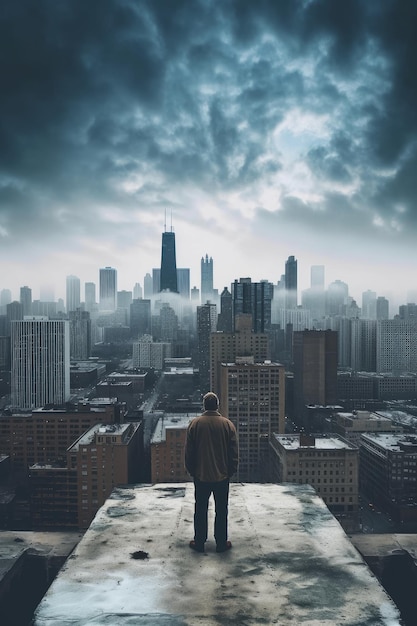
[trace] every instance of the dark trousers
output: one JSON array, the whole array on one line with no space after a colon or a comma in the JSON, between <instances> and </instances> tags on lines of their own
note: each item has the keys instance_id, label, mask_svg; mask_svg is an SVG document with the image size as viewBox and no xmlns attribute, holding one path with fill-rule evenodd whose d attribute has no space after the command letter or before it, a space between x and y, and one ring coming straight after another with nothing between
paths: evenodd
<instances>
[{"instance_id":1,"label":"dark trousers","mask_svg":"<svg viewBox=\"0 0 417 626\"><path fill-rule=\"evenodd\" d=\"M215 504L215 512L214 535L216 543L219 547L226 543L228 535L227 527L228 511L229 479L217 482L204 482L194 479L195 492L194 539L197 545L203 545L207 539L208 529L208 506L211 493L213 493Z\"/></svg>"}]
</instances>

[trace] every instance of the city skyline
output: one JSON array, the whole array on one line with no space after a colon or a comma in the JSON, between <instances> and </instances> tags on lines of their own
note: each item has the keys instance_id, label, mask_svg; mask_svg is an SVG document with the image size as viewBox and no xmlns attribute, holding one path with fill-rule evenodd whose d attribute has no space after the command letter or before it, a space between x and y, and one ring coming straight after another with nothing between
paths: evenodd
<instances>
[{"instance_id":1,"label":"city skyline","mask_svg":"<svg viewBox=\"0 0 417 626\"><path fill-rule=\"evenodd\" d=\"M177 267L191 268L191 286L200 287L200 261L206 254L213 259L214 287L220 291L241 277L278 282L287 258L293 255L298 261L298 293L310 286L310 266L326 266L326 286L337 279L346 282L359 305L362 292L372 289L395 305L407 302L407 291L417 289L416 231L417 105L416 41L413 30L417 15L417 6L411 0L338 3L323 0L251 3L230 1L221 4L210 0L163 2L110 0L104 9L99 1L46 4L8 1L2 18L0 44L3 67L0 137L0 289L9 288L17 300L19 288L28 284L36 297L42 284L54 284L56 296L65 298L65 277L71 275L98 284L99 267L117 268L119 290L130 290L160 263L160 238L168 210L176 237Z\"/></svg>"}]
</instances>

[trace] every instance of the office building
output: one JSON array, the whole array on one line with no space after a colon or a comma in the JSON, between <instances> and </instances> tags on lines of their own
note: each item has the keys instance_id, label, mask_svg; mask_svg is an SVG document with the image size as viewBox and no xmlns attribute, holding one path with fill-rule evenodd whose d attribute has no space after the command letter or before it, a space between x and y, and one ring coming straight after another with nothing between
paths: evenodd
<instances>
[{"instance_id":1,"label":"office building","mask_svg":"<svg viewBox=\"0 0 417 626\"><path fill-rule=\"evenodd\" d=\"M133 294L132 299L139 299L143 298L143 291L141 286L140 283L136 282L133 288Z\"/></svg>"},{"instance_id":2,"label":"office building","mask_svg":"<svg viewBox=\"0 0 417 626\"><path fill-rule=\"evenodd\" d=\"M377 320L377 296L376 292L370 290L366 290L368 291L362 293L362 310L361 315L362 319L373 320Z\"/></svg>"},{"instance_id":3,"label":"office building","mask_svg":"<svg viewBox=\"0 0 417 626\"><path fill-rule=\"evenodd\" d=\"M65 462L48 466L37 464L30 467L31 501L33 524L35 528L50 529L74 527L87 529L96 513L116 486L139 482L141 456L143 456L141 439L142 431L142 423L125 423L123 424L96 424L67 449Z\"/></svg>"},{"instance_id":4,"label":"office building","mask_svg":"<svg viewBox=\"0 0 417 626\"><path fill-rule=\"evenodd\" d=\"M11 329L11 322L19 320L23 320L23 307L21 303L17 301L13 301L6 305L6 335L10 337Z\"/></svg>"},{"instance_id":5,"label":"office building","mask_svg":"<svg viewBox=\"0 0 417 626\"><path fill-rule=\"evenodd\" d=\"M147 335L151 334L151 299L134 299L130 305L130 336L137 339L143 335Z\"/></svg>"},{"instance_id":6,"label":"office building","mask_svg":"<svg viewBox=\"0 0 417 626\"><path fill-rule=\"evenodd\" d=\"M27 316L32 314L32 291L29 287L25 286L20 288L20 302L22 305L23 316Z\"/></svg>"},{"instance_id":7,"label":"office building","mask_svg":"<svg viewBox=\"0 0 417 626\"><path fill-rule=\"evenodd\" d=\"M12 362L11 381L11 398L12 406L24 409L42 407L48 404L62 404L69 400L70 392L70 369L69 324L67 320L51 320L40 317L33 317L11 323L11 358Z\"/></svg>"},{"instance_id":8,"label":"office building","mask_svg":"<svg viewBox=\"0 0 417 626\"><path fill-rule=\"evenodd\" d=\"M285 433L285 374L284 367L278 364L269 362L263 363L254 363L252 359L242 358L233 363L222 363L220 371L220 412L231 420L236 427L239 446L239 467L235 480L245 482L260 482L266 470L268 449L267 444L273 433Z\"/></svg>"},{"instance_id":9,"label":"office building","mask_svg":"<svg viewBox=\"0 0 417 626\"><path fill-rule=\"evenodd\" d=\"M359 448L361 437L363 433L389 433L398 432L398 428L393 424L392 420L377 413L365 410L356 410L352 412L338 412L334 414L333 425L334 432L336 432L353 445Z\"/></svg>"},{"instance_id":10,"label":"office building","mask_svg":"<svg viewBox=\"0 0 417 626\"><path fill-rule=\"evenodd\" d=\"M92 343L91 334L91 324L90 313L87 311L83 311L80 309L69 312L69 323L70 345L70 358L73 360L87 360L91 355L91 347Z\"/></svg>"},{"instance_id":11,"label":"office building","mask_svg":"<svg viewBox=\"0 0 417 626\"><path fill-rule=\"evenodd\" d=\"M376 319L351 319L351 361L350 366L355 371L365 371L376 372L377 330L377 323Z\"/></svg>"},{"instance_id":12,"label":"office building","mask_svg":"<svg viewBox=\"0 0 417 626\"><path fill-rule=\"evenodd\" d=\"M99 273L99 307L101 312L113 312L116 310L117 298L117 273L116 269L109 267L100 268Z\"/></svg>"},{"instance_id":13,"label":"office building","mask_svg":"<svg viewBox=\"0 0 417 626\"><path fill-rule=\"evenodd\" d=\"M218 316L217 326L217 330L222 332L231 333L233 330L233 308L232 295L226 286L220 296L220 312Z\"/></svg>"},{"instance_id":14,"label":"office building","mask_svg":"<svg viewBox=\"0 0 417 626\"><path fill-rule=\"evenodd\" d=\"M348 285L339 279L329 284L326 295L326 315L332 316L339 315L344 315L348 300L349 294Z\"/></svg>"},{"instance_id":15,"label":"office building","mask_svg":"<svg viewBox=\"0 0 417 626\"><path fill-rule=\"evenodd\" d=\"M285 309L292 309L296 308L298 303L297 280L297 261L294 256L289 256L285 264Z\"/></svg>"},{"instance_id":16,"label":"office building","mask_svg":"<svg viewBox=\"0 0 417 626\"><path fill-rule=\"evenodd\" d=\"M153 285L153 279L150 273L147 273L144 278L144 286L143 295L144 299L149 299L154 294Z\"/></svg>"},{"instance_id":17,"label":"office building","mask_svg":"<svg viewBox=\"0 0 417 626\"><path fill-rule=\"evenodd\" d=\"M266 333L252 333L251 316L238 316L237 329L235 333L217 332L210 334L210 389L219 395L220 391L220 369L222 363L234 363L238 357L252 357L255 363L262 363L270 358L270 353L268 337ZM244 325L243 321L247 321L247 326Z\"/></svg>"},{"instance_id":18,"label":"office building","mask_svg":"<svg viewBox=\"0 0 417 626\"><path fill-rule=\"evenodd\" d=\"M190 299L190 268L177 268L177 288L179 295L188 300Z\"/></svg>"},{"instance_id":19,"label":"office building","mask_svg":"<svg viewBox=\"0 0 417 626\"><path fill-rule=\"evenodd\" d=\"M178 291L176 257L175 238L175 233L165 231L162 235L161 267L160 270L160 282L159 291L169 291L177 294Z\"/></svg>"},{"instance_id":20,"label":"office building","mask_svg":"<svg viewBox=\"0 0 417 626\"><path fill-rule=\"evenodd\" d=\"M204 304L208 301L212 303L213 295L213 259L206 254L206 256L201 258L201 303Z\"/></svg>"},{"instance_id":21,"label":"office building","mask_svg":"<svg viewBox=\"0 0 417 626\"><path fill-rule=\"evenodd\" d=\"M139 341L133 343L133 360L132 364L134 368L142 368L146 369L151 368L157 370L163 370L165 359L172 357L172 344L169 342L154 342L151 335L143 335Z\"/></svg>"},{"instance_id":22,"label":"office building","mask_svg":"<svg viewBox=\"0 0 417 626\"><path fill-rule=\"evenodd\" d=\"M323 406L335 404L337 397L337 365L338 361L337 350L337 332L329 330L323 331L308 330L295 332L293 336L294 382L294 419L301 421L307 426L306 421L307 416L306 405L318 405Z\"/></svg>"},{"instance_id":23,"label":"office building","mask_svg":"<svg viewBox=\"0 0 417 626\"><path fill-rule=\"evenodd\" d=\"M345 530L358 530L359 462L359 453L358 448L336 434L314 437L300 434L274 435L271 439L271 447L273 452L271 464L274 478L279 483L291 483L310 484L324 501L332 513L338 518Z\"/></svg>"},{"instance_id":24,"label":"office building","mask_svg":"<svg viewBox=\"0 0 417 626\"><path fill-rule=\"evenodd\" d=\"M384 434L362 434L360 447L361 487L377 506L388 513L398 522L417 521L417 439L416 435Z\"/></svg>"},{"instance_id":25,"label":"office building","mask_svg":"<svg viewBox=\"0 0 417 626\"><path fill-rule=\"evenodd\" d=\"M391 320L381 320L377 322L376 370L381 373L390 372L397 375L401 373L412 372L417 372L417 318L412 318L405 320L396 318Z\"/></svg>"},{"instance_id":26,"label":"office building","mask_svg":"<svg viewBox=\"0 0 417 626\"><path fill-rule=\"evenodd\" d=\"M324 280L325 270L324 266L315 265L311 267L311 273L310 288L302 292L302 307L310 311L312 319L319 321L325 316L325 297Z\"/></svg>"},{"instance_id":27,"label":"office building","mask_svg":"<svg viewBox=\"0 0 417 626\"><path fill-rule=\"evenodd\" d=\"M80 279L76 276L71 275L66 277L66 309L67 313L74 311L78 308L80 308Z\"/></svg>"},{"instance_id":28,"label":"office building","mask_svg":"<svg viewBox=\"0 0 417 626\"><path fill-rule=\"evenodd\" d=\"M376 307L376 319L378 320L382 320L389 319L389 301L384 297L379 297L377 298Z\"/></svg>"},{"instance_id":29,"label":"office building","mask_svg":"<svg viewBox=\"0 0 417 626\"><path fill-rule=\"evenodd\" d=\"M91 282L85 282L85 307L86 311L91 312L95 311L97 307L96 298L96 287L95 283Z\"/></svg>"},{"instance_id":30,"label":"office building","mask_svg":"<svg viewBox=\"0 0 417 626\"><path fill-rule=\"evenodd\" d=\"M150 445L151 451L151 483L186 482L192 480L185 468L184 461L186 434L187 427L192 418L198 415L198 413L185 415L177 413L173 414L165 414L159 419L152 436Z\"/></svg>"},{"instance_id":31,"label":"office building","mask_svg":"<svg viewBox=\"0 0 417 626\"><path fill-rule=\"evenodd\" d=\"M252 328L254 332L264 332L270 329L271 325L271 308L274 292L273 284L266 281L262 281L257 283L252 283L251 278L240 278L238 282L237 278L231 286L233 313L234 329L236 322L236 316L243 314L250 314L252 317Z\"/></svg>"},{"instance_id":32,"label":"office building","mask_svg":"<svg viewBox=\"0 0 417 626\"><path fill-rule=\"evenodd\" d=\"M216 331L217 321L217 309L216 305L209 302L197 307L197 331L198 353L197 359L200 377L200 387L202 394L210 391L210 335Z\"/></svg>"}]
</instances>

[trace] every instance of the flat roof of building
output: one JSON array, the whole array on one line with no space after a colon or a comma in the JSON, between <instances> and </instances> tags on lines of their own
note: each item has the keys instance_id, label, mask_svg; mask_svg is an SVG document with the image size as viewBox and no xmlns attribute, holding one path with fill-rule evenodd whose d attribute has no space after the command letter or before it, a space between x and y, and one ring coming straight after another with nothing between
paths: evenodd
<instances>
[{"instance_id":1,"label":"flat roof of building","mask_svg":"<svg viewBox=\"0 0 417 626\"><path fill-rule=\"evenodd\" d=\"M339 626L400 626L400 612L313 488L305 485L230 484L229 533L234 548L226 553L216 554L213 536L213 504L209 508L209 535L204 555L191 551L187 545L193 534L194 488L189 482L117 488L99 511L71 557L62 568L35 612L33 626L105 624L136 625L205 626L277 624L281 626Z\"/></svg>"},{"instance_id":2,"label":"flat roof of building","mask_svg":"<svg viewBox=\"0 0 417 626\"><path fill-rule=\"evenodd\" d=\"M285 449L290 450L295 450L301 448L311 448L331 450L334 449L356 449L356 446L336 435L324 436L312 436L314 439L314 445L300 445L300 435L298 434L279 435L274 433L274 437L278 440Z\"/></svg>"},{"instance_id":3,"label":"flat roof of building","mask_svg":"<svg viewBox=\"0 0 417 626\"><path fill-rule=\"evenodd\" d=\"M151 440L151 444L161 443L161 442L166 440L166 428L172 428L185 429L193 418L201 414L201 410L200 412L182 414L178 413L165 413L158 421Z\"/></svg>"},{"instance_id":4,"label":"flat roof of building","mask_svg":"<svg viewBox=\"0 0 417 626\"><path fill-rule=\"evenodd\" d=\"M385 449L389 451L395 452L399 452L403 451L399 444L407 444L417 446L417 435L388 433L367 433L361 436L375 443Z\"/></svg>"},{"instance_id":5,"label":"flat roof of building","mask_svg":"<svg viewBox=\"0 0 417 626\"><path fill-rule=\"evenodd\" d=\"M123 423L121 424L97 424L92 427L81 436L73 445L68 448L68 451L77 451L79 447L84 445L88 445L94 441L96 434L116 435L120 435L130 428L130 423Z\"/></svg>"}]
</instances>

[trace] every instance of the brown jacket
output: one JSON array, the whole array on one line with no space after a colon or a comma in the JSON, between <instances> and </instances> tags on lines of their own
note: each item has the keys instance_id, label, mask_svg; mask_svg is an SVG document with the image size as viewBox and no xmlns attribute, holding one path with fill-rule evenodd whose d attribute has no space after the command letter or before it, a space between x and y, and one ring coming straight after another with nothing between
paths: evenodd
<instances>
[{"instance_id":1,"label":"brown jacket","mask_svg":"<svg viewBox=\"0 0 417 626\"><path fill-rule=\"evenodd\" d=\"M238 448L236 430L232 422L217 411L205 411L202 415L193 419L188 426L185 451L185 466L190 475L203 482L217 482L229 478L236 472L238 464Z\"/></svg>"}]
</instances>

